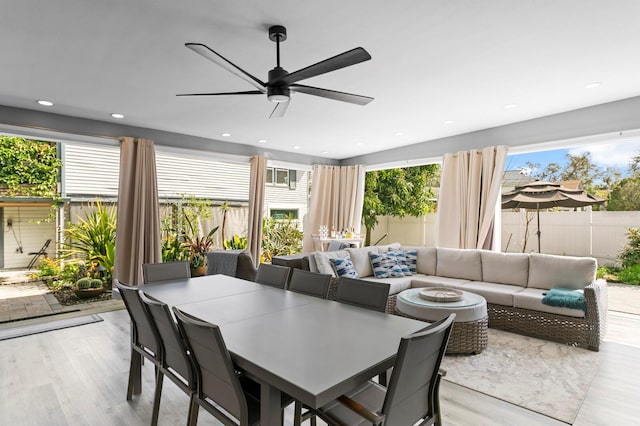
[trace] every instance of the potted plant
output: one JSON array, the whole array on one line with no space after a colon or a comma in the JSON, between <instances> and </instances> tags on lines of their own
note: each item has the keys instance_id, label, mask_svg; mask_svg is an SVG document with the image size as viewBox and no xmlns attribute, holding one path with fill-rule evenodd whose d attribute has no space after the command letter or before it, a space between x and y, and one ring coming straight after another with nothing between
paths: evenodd
<instances>
[{"instance_id":1,"label":"potted plant","mask_svg":"<svg viewBox=\"0 0 640 426\"><path fill-rule=\"evenodd\" d=\"M98 296L103 293L104 289L102 280L95 278L84 277L77 280L73 287L73 291L76 296L81 299L94 297Z\"/></svg>"},{"instance_id":2,"label":"potted plant","mask_svg":"<svg viewBox=\"0 0 640 426\"><path fill-rule=\"evenodd\" d=\"M185 217L188 231L183 233L183 244L189 254L189 258L192 276L202 276L206 274L206 253L213 247L213 236L220 226L217 226L210 230L208 234L202 237L198 236L196 230L191 221L188 217Z\"/></svg>"}]
</instances>

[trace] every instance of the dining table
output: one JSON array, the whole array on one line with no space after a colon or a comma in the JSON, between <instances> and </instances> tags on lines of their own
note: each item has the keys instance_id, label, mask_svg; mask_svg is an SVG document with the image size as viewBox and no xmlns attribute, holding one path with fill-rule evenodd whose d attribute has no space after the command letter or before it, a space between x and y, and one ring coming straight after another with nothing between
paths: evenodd
<instances>
[{"instance_id":1,"label":"dining table","mask_svg":"<svg viewBox=\"0 0 640 426\"><path fill-rule=\"evenodd\" d=\"M261 385L261 425L280 425L282 420L280 399L282 391L311 408L318 408L392 367L401 338L424 328L425 322L374 311L276 288L224 275L209 275L203 277L156 282L142 287L144 293L199 319L219 326L227 347L236 366Z\"/></svg>"}]
</instances>

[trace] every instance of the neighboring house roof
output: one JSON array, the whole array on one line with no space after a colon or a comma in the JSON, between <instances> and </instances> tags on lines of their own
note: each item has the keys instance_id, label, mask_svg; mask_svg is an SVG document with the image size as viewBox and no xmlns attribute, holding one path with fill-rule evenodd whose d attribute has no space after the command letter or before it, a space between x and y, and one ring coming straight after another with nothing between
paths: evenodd
<instances>
[{"instance_id":1,"label":"neighboring house roof","mask_svg":"<svg viewBox=\"0 0 640 426\"><path fill-rule=\"evenodd\" d=\"M571 180L559 181L555 182L566 188L577 190L581 190L584 189L581 181L577 179L575 180Z\"/></svg>"},{"instance_id":2,"label":"neighboring house roof","mask_svg":"<svg viewBox=\"0 0 640 426\"><path fill-rule=\"evenodd\" d=\"M514 189L516 186L523 185L530 182L535 181L535 179L528 175L521 168L516 170L506 170L503 175L502 184L502 192L508 192Z\"/></svg>"}]
</instances>

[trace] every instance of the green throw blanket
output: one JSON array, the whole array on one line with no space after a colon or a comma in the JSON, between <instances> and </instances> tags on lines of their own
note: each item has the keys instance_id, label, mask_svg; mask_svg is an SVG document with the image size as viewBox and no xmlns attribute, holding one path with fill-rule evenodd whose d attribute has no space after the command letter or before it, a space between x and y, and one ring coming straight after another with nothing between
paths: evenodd
<instances>
[{"instance_id":1,"label":"green throw blanket","mask_svg":"<svg viewBox=\"0 0 640 426\"><path fill-rule=\"evenodd\" d=\"M582 309L586 314L586 305L584 299L584 292L581 290L577 290L561 288L552 288L543 296L542 303L550 306L559 307L564 307L574 309Z\"/></svg>"}]
</instances>

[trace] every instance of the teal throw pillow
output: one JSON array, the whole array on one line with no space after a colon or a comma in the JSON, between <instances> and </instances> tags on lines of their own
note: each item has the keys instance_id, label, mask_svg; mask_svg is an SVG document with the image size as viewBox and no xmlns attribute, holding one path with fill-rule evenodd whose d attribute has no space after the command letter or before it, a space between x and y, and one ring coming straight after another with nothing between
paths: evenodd
<instances>
[{"instance_id":1,"label":"teal throw pillow","mask_svg":"<svg viewBox=\"0 0 640 426\"><path fill-rule=\"evenodd\" d=\"M360 278L356 271L352 262L349 256L344 257L346 258L329 258L334 270L337 277L345 277L358 279Z\"/></svg>"},{"instance_id":2,"label":"teal throw pillow","mask_svg":"<svg viewBox=\"0 0 640 426\"><path fill-rule=\"evenodd\" d=\"M417 272L417 250L405 250L404 253L407 265L411 273L414 274Z\"/></svg>"},{"instance_id":3,"label":"teal throw pillow","mask_svg":"<svg viewBox=\"0 0 640 426\"><path fill-rule=\"evenodd\" d=\"M396 261L402 272L405 276L410 276L413 274L412 273L409 268L405 254L405 252L401 251L388 250L390 251L386 253L389 256L395 256L396 260Z\"/></svg>"},{"instance_id":4,"label":"teal throw pillow","mask_svg":"<svg viewBox=\"0 0 640 426\"><path fill-rule=\"evenodd\" d=\"M370 261L375 278L405 277L403 271L398 264L395 256L392 256L387 253L380 254L371 252L369 254Z\"/></svg>"}]
</instances>

